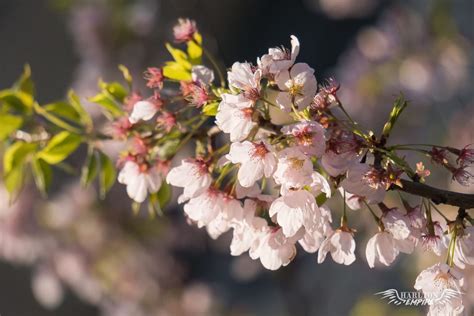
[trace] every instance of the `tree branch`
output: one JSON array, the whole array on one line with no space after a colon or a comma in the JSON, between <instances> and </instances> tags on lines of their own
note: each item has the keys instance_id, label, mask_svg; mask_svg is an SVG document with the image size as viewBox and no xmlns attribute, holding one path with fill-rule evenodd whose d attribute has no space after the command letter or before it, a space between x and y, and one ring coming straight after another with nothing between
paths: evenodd
<instances>
[{"instance_id":1,"label":"tree branch","mask_svg":"<svg viewBox=\"0 0 474 316\"><path fill-rule=\"evenodd\" d=\"M439 204L441 203L456 206L465 209L470 209L474 208L474 194L467 194L454 192L440 189L429 186L425 184L414 182L407 180L401 179L402 187L396 185L392 185L389 190L397 190L431 199L434 203Z\"/></svg>"}]
</instances>

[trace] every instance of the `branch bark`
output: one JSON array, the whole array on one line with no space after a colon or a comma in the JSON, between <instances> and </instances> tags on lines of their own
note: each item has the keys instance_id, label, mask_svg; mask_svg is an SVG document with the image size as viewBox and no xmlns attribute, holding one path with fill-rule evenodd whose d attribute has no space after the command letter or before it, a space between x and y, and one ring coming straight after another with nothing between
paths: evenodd
<instances>
[{"instance_id":1,"label":"branch bark","mask_svg":"<svg viewBox=\"0 0 474 316\"><path fill-rule=\"evenodd\" d=\"M407 180L401 179L402 187L393 184L390 188L392 190L398 190L415 195L424 197L430 199L437 204L446 204L456 206L465 209L470 209L474 208L474 194L467 194L454 192L435 188L425 184L414 182Z\"/></svg>"}]
</instances>

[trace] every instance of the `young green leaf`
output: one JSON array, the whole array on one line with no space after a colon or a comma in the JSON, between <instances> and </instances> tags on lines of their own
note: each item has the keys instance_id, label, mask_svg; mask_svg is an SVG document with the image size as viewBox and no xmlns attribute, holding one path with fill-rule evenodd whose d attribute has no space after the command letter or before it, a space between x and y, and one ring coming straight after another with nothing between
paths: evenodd
<instances>
[{"instance_id":1,"label":"young green leaf","mask_svg":"<svg viewBox=\"0 0 474 316\"><path fill-rule=\"evenodd\" d=\"M192 65L188 59L188 58L187 54L183 51L179 49L175 48L168 43L166 43L166 47L167 49L170 53L175 61L185 69L190 70L191 70L192 66Z\"/></svg>"},{"instance_id":2,"label":"young green leaf","mask_svg":"<svg viewBox=\"0 0 474 316\"><path fill-rule=\"evenodd\" d=\"M182 80L186 81L191 80L191 74L189 70L184 68L183 66L176 62L167 62L163 68L163 73L164 77L175 80Z\"/></svg>"},{"instance_id":3,"label":"young green leaf","mask_svg":"<svg viewBox=\"0 0 474 316\"><path fill-rule=\"evenodd\" d=\"M98 173L98 161L96 153L92 147L89 147L87 157L85 162L82 168L81 175L81 184L84 188L85 187L89 186L94 180Z\"/></svg>"},{"instance_id":4,"label":"young green leaf","mask_svg":"<svg viewBox=\"0 0 474 316\"><path fill-rule=\"evenodd\" d=\"M400 95L396 100L394 103L393 107L388 120L385 124L383 128L383 133L382 133L385 138L389 137L390 133L399 117L403 111L408 105L408 101L406 101L403 95Z\"/></svg>"},{"instance_id":5,"label":"young green leaf","mask_svg":"<svg viewBox=\"0 0 474 316\"><path fill-rule=\"evenodd\" d=\"M49 142L45 148L38 152L37 157L42 159L51 164L55 164L59 163L65 159L73 152L74 152L81 143L82 139L81 136L67 132L68 131L62 131L54 136Z\"/></svg>"},{"instance_id":6,"label":"young green leaf","mask_svg":"<svg viewBox=\"0 0 474 316\"><path fill-rule=\"evenodd\" d=\"M102 92L110 95L116 101L120 103L123 103L128 93L125 87L121 84L117 82L112 82L108 83L101 81L99 81L99 86L102 90Z\"/></svg>"},{"instance_id":7,"label":"young green leaf","mask_svg":"<svg viewBox=\"0 0 474 316\"><path fill-rule=\"evenodd\" d=\"M13 169L18 166L21 166L28 156L30 154L36 150L38 144L32 143L28 143L21 141L17 141L7 148L4 154L3 159L3 171L6 173L10 172Z\"/></svg>"},{"instance_id":8,"label":"young green leaf","mask_svg":"<svg viewBox=\"0 0 474 316\"><path fill-rule=\"evenodd\" d=\"M219 102L213 102L206 104L203 108L202 113L207 116L215 116L217 113L218 108L219 104Z\"/></svg>"},{"instance_id":9,"label":"young green leaf","mask_svg":"<svg viewBox=\"0 0 474 316\"><path fill-rule=\"evenodd\" d=\"M25 162L30 154L32 154L36 149L37 145L33 143L27 143L22 141L18 141L6 149L3 159L4 183L7 190L10 194L17 192L22 188L25 176Z\"/></svg>"},{"instance_id":10,"label":"young green leaf","mask_svg":"<svg viewBox=\"0 0 474 316\"><path fill-rule=\"evenodd\" d=\"M23 113L27 113L31 112L32 104L33 106L34 101L33 97L29 94L22 91L15 91L11 89L0 90L0 103L3 103L4 106L7 106L15 110Z\"/></svg>"},{"instance_id":11,"label":"young green leaf","mask_svg":"<svg viewBox=\"0 0 474 316\"><path fill-rule=\"evenodd\" d=\"M121 64L118 67L119 69L122 73L124 78L128 85L130 90L132 89L132 85L133 79L128 68L125 66Z\"/></svg>"},{"instance_id":12,"label":"young green leaf","mask_svg":"<svg viewBox=\"0 0 474 316\"><path fill-rule=\"evenodd\" d=\"M106 194L111 188L115 182L116 178L116 170L114 165L111 159L106 155L102 152L99 152L100 166L99 176L100 188L100 195L101 199L104 199Z\"/></svg>"},{"instance_id":13,"label":"young green leaf","mask_svg":"<svg viewBox=\"0 0 474 316\"><path fill-rule=\"evenodd\" d=\"M70 104L75 110L78 113L80 121L87 129L91 129L93 125L93 123L91 117L87 111L85 110L80 101L79 97L75 94L73 90L68 91L68 99Z\"/></svg>"},{"instance_id":14,"label":"young green leaf","mask_svg":"<svg viewBox=\"0 0 474 316\"><path fill-rule=\"evenodd\" d=\"M63 101L58 101L60 102L56 102L45 105L43 107L45 110L54 115L63 119L66 119L75 123L79 123L80 119L79 115L75 109L69 104L68 103Z\"/></svg>"},{"instance_id":15,"label":"young green leaf","mask_svg":"<svg viewBox=\"0 0 474 316\"><path fill-rule=\"evenodd\" d=\"M59 127L72 133L80 134L81 130L78 128L68 123L62 119L48 111L48 110L42 107L37 103L36 102L32 105L34 109L37 114L42 116L52 123Z\"/></svg>"},{"instance_id":16,"label":"young green leaf","mask_svg":"<svg viewBox=\"0 0 474 316\"><path fill-rule=\"evenodd\" d=\"M203 51L202 47L195 42L190 40L187 44L187 52L189 57L189 61L194 65L198 65L202 63L202 57Z\"/></svg>"},{"instance_id":17,"label":"young green leaf","mask_svg":"<svg viewBox=\"0 0 474 316\"><path fill-rule=\"evenodd\" d=\"M33 159L32 162L32 168L34 180L37 187L43 196L47 196L47 190L51 182L52 178L52 172L51 168L46 162L41 159Z\"/></svg>"},{"instance_id":18,"label":"young green leaf","mask_svg":"<svg viewBox=\"0 0 474 316\"><path fill-rule=\"evenodd\" d=\"M22 74L19 78L15 83L13 87L13 89L18 90L16 91L21 91L32 96L34 96L35 92L34 84L31 78L31 69L30 67L27 63L24 67L24 70Z\"/></svg>"},{"instance_id":19,"label":"young green leaf","mask_svg":"<svg viewBox=\"0 0 474 316\"><path fill-rule=\"evenodd\" d=\"M108 119L112 120L123 115L123 111L113 98L106 92L102 92L93 97L89 99L89 101L100 105L105 110L104 113L107 117Z\"/></svg>"},{"instance_id":20,"label":"young green leaf","mask_svg":"<svg viewBox=\"0 0 474 316\"><path fill-rule=\"evenodd\" d=\"M5 139L12 133L21 127L23 123L23 119L21 117L13 115L5 114L0 114L0 141L1 141Z\"/></svg>"}]
</instances>

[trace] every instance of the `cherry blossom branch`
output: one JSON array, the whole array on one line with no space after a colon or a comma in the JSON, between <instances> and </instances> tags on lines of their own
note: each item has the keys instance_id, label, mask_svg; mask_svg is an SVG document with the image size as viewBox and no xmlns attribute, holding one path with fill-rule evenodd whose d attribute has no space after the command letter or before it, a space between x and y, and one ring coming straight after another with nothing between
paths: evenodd
<instances>
[{"instance_id":1,"label":"cherry blossom branch","mask_svg":"<svg viewBox=\"0 0 474 316\"><path fill-rule=\"evenodd\" d=\"M393 185L389 188L392 190L397 190L423 197L428 198L436 204L446 204L459 207L466 209L474 209L474 194L469 194L461 193L440 189L421 183L409 181L410 180L400 179L402 186Z\"/></svg>"}]
</instances>

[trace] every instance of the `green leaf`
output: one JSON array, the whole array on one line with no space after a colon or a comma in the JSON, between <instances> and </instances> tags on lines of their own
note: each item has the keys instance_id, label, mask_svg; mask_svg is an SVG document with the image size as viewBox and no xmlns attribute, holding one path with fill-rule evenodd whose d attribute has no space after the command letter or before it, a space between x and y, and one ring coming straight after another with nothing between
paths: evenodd
<instances>
[{"instance_id":1,"label":"green leaf","mask_svg":"<svg viewBox=\"0 0 474 316\"><path fill-rule=\"evenodd\" d=\"M36 150L37 145L32 143L26 143L22 141L18 141L9 147L5 152L3 159L4 178L4 183L7 190L10 194L20 191L23 185L25 176L25 162L29 155Z\"/></svg>"},{"instance_id":2,"label":"green leaf","mask_svg":"<svg viewBox=\"0 0 474 316\"><path fill-rule=\"evenodd\" d=\"M86 111L81 103L79 98L72 89L68 93L68 99L71 105L79 115L80 122L89 129L91 129L93 125L93 123L91 117L87 111Z\"/></svg>"},{"instance_id":3,"label":"green leaf","mask_svg":"<svg viewBox=\"0 0 474 316\"><path fill-rule=\"evenodd\" d=\"M42 107L37 103L35 102L33 106L35 111L37 114L42 116L49 121L59 127L63 129L73 133L80 134L82 131L78 128L68 123L62 119L53 114L46 109Z\"/></svg>"},{"instance_id":4,"label":"green leaf","mask_svg":"<svg viewBox=\"0 0 474 316\"><path fill-rule=\"evenodd\" d=\"M57 116L77 123L80 119L79 115L75 109L69 104L63 101L58 101L60 102L51 103L43 106L44 109L50 113Z\"/></svg>"},{"instance_id":5,"label":"green leaf","mask_svg":"<svg viewBox=\"0 0 474 316\"><path fill-rule=\"evenodd\" d=\"M128 68L122 64L118 66L119 70L122 72L123 76L129 87L131 90L133 79Z\"/></svg>"},{"instance_id":6,"label":"green leaf","mask_svg":"<svg viewBox=\"0 0 474 316\"><path fill-rule=\"evenodd\" d=\"M23 112L29 112L31 109L34 101L33 97L29 94L22 91L15 91L10 89L0 90L0 101L12 108L18 111Z\"/></svg>"},{"instance_id":7,"label":"green leaf","mask_svg":"<svg viewBox=\"0 0 474 316\"><path fill-rule=\"evenodd\" d=\"M170 53L175 61L185 69L190 70L191 70L192 66L192 65L188 59L188 58L187 54L183 51L179 49L175 48L168 43L166 43L166 47L167 49Z\"/></svg>"},{"instance_id":8,"label":"green leaf","mask_svg":"<svg viewBox=\"0 0 474 316\"><path fill-rule=\"evenodd\" d=\"M123 103L128 93L125 87L121 84L117 82L112 82L108 83L101 81L99 81L99 86L103 91L103 93L106 92L111 96L118 102Z\"/></svg>"},{"instance_id":9,"label":"green leaf","mask_svg":"<svg viewBox=\"0 0 474 316\"><path fill-rule=\"evenodd\" d=\"M106 93L102 92L93 97L89 99L89 101L100 105L105 111L106 116L111 120L112 120L119 117L123 115L124 113L118 104L114 101L112 97Z\"/></svg>"},{"instance_id":10,"label":"green leaf","mask_svg":"<svg viewBox=\"0 0 474 316\"><path fill-rule=\"evenodd\" d=\"M81 175L81 185L84 187L90 186L88 185L93 182L98 173L98 166L96 153L92 147L89 147L87 157L85 162L82 168Z\"/></svg>"},{"instance_id":11,"label":"green leaf","mask_svg":"<svg viewBox=\"0 0 474 316\"><path fill-rule=\"evenodd\" d=\"M328 199L325 193L323 193L319 194L316 198L316 202L318 206L322 206L327 200Z\"/></svg>"},{"instance_id":12,"label":"green leaf","mask_svg":"<svg viewBox=\"0 0 474 316\"><path fill-rule=\"evenodd\" d=\"M32 168L34 180L36 185L38 189L42 194L44 196L46 196L48 187L50 186L52 178L52 172L51 168L46 162L41 159L36 159L32 160Z\"/></svg>"},{"instance_id":13,"label":"green leaf","mask_svg":"<svg viewBox=\"0 0 474 316\"><path fill-rule=\"evenodd\" d=\"M81 136L67 132L68 131L63 131L54 136L49 142L46 147L41 150L37 155L37 157L42 159L51 164L57 164L67 158L70 154L76 150L81 143L82 139Z\"/></svg>"},{"instance_id":14,"label":"green leaf","mask_svg":"<svg viewBox=\"0 0 474 316\"><path fill-rule=\"evenodd\" d=\"M219 102L213 102L206 104L203 108L202 113L207 116L215 116L217 113L218 108L219 104Z\"/></svg>"},{"instance_id":15,"label":"green leaf","mask_svg":"<svg viewBox=\"0 0 474 316\"><path fill-rule=\"evenodd\" d=\"M200 45L202 45L202 36L199 32L195 32L193 37L196 42Z\"/></svg>"},{"instance_id":16,"label":"green leaf","mask_svg":"<svg viewBox=\"0 0 474 316\"><path fill-rule=\"evenodd\" d=\"M168 204L171 199L172 192L171 189L170 185L164 181L163 182L159 191L151 194L150 193L149 198L148 207L150 216L154 216L156 214L163 215L163 210L167 204Z\"/></svg>"},{"instance_id":17,"label":"green leaf","mask_svg":"<svg viewBox=\"0 0 474 316\"><path fill-rule=\"evenodd\" d=\"M406 101L403 95L400 95L396 100L394 103L393 107L388 120L385 124L383 128L383 132L382 133L385 138L389 137L390 133L399 117L403 111L408 105L408 101Z\"/></svg>"},{"instance_id":18,"label":"green leaf","mask_svg":"<svg viewBox=\"0 0 474 316\"><path fill-rule=\"evenodd\" d=\"M15 131L21 127L23 123L23 119L21 117L13 115L5 114L0 114L0 141L1 141L7 138L11 133Z\"/></svg>"},{"instance_id":19,"label":"green leaf","mask_svg":"<svg viewBox=\"0 0 474 316\"><path fill-rule=\"evenodd\" d=\"M160 207L161 207L162 210L169 202L171 200L172 192L170 185L165 181L163 181L160 189L157 193L157 195Z\"/></svg>"},{"instance_id":20,"label":"green leaf","mask_svg":"<svg viewBox=\"0 0 474 316\"><path fill-rule=\"evenodd\" d=\"M171 79L188 81L192 79L190 71L184 68L183 66L176 62L167 62L163 68L163 73L164 77Z\"/></svg>"},{"instance_id":21,"label":"green leaf","mask_svg":"<svg viewBox=\"0 0 474 316\"><path fill-rule=\"evenodd\" d=\"M198 65L202 63L202 55L203 51L202 47L195 42L194 41L190 41L188 42L187 43L187 50L189 58L189 61L194 65Z\"/></svg>"},{"instance_id":22,"label":"green leaf","mask_svg":"<svg viewBox=\"0 0 474 316\"><path fill-rule=\"evenodd\" d=\"M17 141L7 148L4 154L3 159L3 170L6 174L18 166L21 166L28 156L30 154L37 149L37 144L33 143L28 143L21 141Z\"/></svg>"},{"instance_id":23,"label":"green leaf","mask_svg":"<svg viewBox=\"0 0 474 316\"><path fill-rule=\"evenodd\" d=\"M22 74L13 87L16 90L21 91L32 96L34 96L35 92L34 84L31 78L31 69L30 67L27 63L24 67L24 70Z\"/></svg>"},{"instance_id":24,"label":"green leaf","mask_svg":"<svg viewBox=\"0 0 474 316\"><path fill-rule=\"evenodd\" d=\"M108 156L101 152L99 152L99 156L101 168L99 173L100 191L100 195L101 199L104 199L106 194L111 188L115 182L116 176L116 170L114 165L112 161Z\"/></svg>"}]
</instances>

